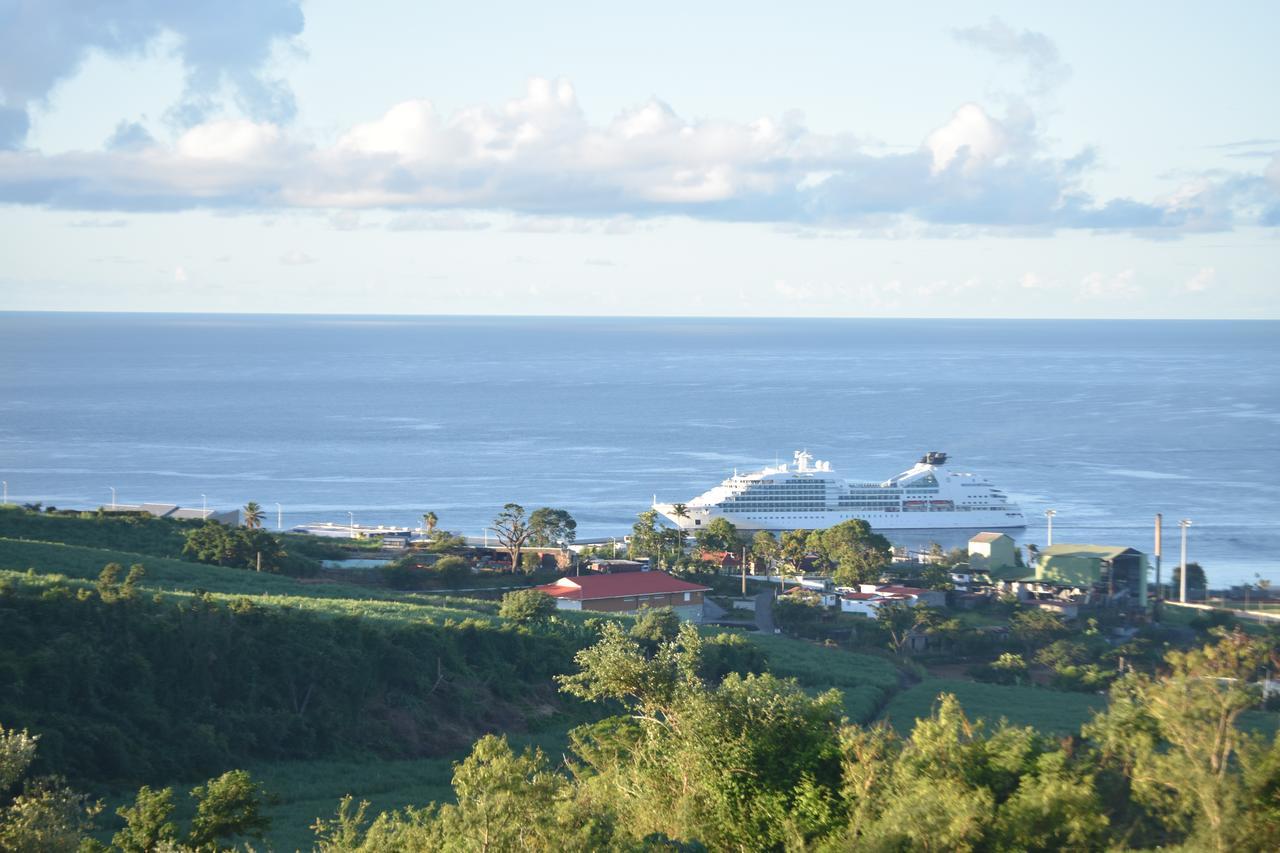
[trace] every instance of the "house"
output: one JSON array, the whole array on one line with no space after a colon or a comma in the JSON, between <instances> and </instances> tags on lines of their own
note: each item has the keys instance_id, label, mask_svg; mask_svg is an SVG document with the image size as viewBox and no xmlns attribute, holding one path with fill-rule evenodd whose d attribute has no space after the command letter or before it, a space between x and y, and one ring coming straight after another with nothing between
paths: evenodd
<instances>
[{"instance_id":1,"label":"house","mask_svg":"<svg viewBox=\"0 0 1280 853\"><path fill-rule=\"evenodd\" d=\"M657 608L670 607L683 619L697 621L701 619L704 593L709 592L709 587L680 580L662 572L651 571L564 577L554 583L534 588L556 599L557 609L613 613L634 612L644 608Z\"/></svg>"},{"instance_id":2,"label":"house","mask_svg":"<svg viewBox=\"0 0 1280 853\"><path fill-rule=\"evenodd\" d=\"M646 571L648 567L647 561L642 561L623 559L593 559L586 565L589 571L605 574Z\"/></svg>"},{"instance_id":3,"label":"house","mask_svg":"<svg viewBox=\"0 0 1280 853\"><path fill-rule=\"evenodd\" d=\"M814 587L801 584L793 587L780 594L779 598L791 596L802 597L815 597L823 607L831 608L837 606L839 599L838 594L828 590L824 587Z\"/></svg>"},{"instance_id":4,"label":"house","mask_svg":"<svg viewBox=\"0 0 1280 853\"><path fill-rule=\"evenodd\" d=\"M943 591L904 586L892 584L887 585L879 584L861 584L859 589L863 592L873 592L885 597L899 597L909 599L913 606L917 603L932 607L943 607L946 603L946 595Z\"/></svg>"},{"instance_id":5,"label":"house","mask_svg":"<svg viewBox=\"0 0 1280 853\"><path fill-rule=\"evenodd\" d=\"M171 504L146 503L137 505L131 504L116 504L100 507L99 511L104 513L133 514L146 514L159 518L186 520L207 520L216 521L229 526L238 526L240 522L240 511L236 509L224 511L186 508Z\"/></svg>"},{"instance_id":6,"label":"house","mask_svg":"<svg viewBox=\"0 0 1280 853\"><path fill-rule=\"evenodd\" d=\"M899 603L913 606L917 603L915 599L904 595L885 595L875 592L845 592L840 597L840 606L841 612L865 616L872 619L878 618L880 607L890 603Z\"/></svg>"},{"instance_id":7,"label":"house","mask_svg":"<svg viewBox=\"0 0 1280 853\"><path fill-rule=\"evenodd\" d=\"M737 571L741 564L740 558L731 551L717 551L701 550L696 558L698 561L710 563L722 572L732 570Z\"/></svg>"},{"instance_id":8,"label":"house","mask_svg":"<svg viewBox=\"0 0 1280 853\"><path fill-rule=\"evenodd\" d=\"M1006 534L995 532L980 532L968 541L969 562L974 571L981 571L1017 565L1017 547L1013 539Z\"/></svg>"}]
</instances>

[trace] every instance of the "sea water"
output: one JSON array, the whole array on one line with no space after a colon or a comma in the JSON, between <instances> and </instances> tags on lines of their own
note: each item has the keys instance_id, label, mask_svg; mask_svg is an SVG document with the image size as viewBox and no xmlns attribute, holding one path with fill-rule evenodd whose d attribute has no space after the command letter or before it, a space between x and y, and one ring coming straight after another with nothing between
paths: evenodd
<instances>
[{"instance_id":1,"label":"sea water","mask_svg":"<svg viewBox=\"0 0 1280 853\"><path fill-rule=\"evenodd\" d=\"M479 537L505 502L566 508L578 521L581 538L622 535L652 500L686 501L733 473L787 460L803 447L849 478L878 481L906 469L927 450L946 451L952 467L984 474L1023 506L1029 523L1019 540L1045 544L1045 509L1055 508L1054 541L1127 545L1151 553L1153 515L1165 513L1165 567L1178 560L1178 518L1189 518L1188 558L1203 563L1214 585L1280 577L1280 322L1253 322L340 317L0 313L0 477L8 482L10 500L78 508L120 503L163 502L227 510L257 500L274 528L279 502L285 528L308 521L416 524L427 509L437 513L443 528ZM891 538L959 545L965 535L940 533Z\"/></svg>"}]
</instances>

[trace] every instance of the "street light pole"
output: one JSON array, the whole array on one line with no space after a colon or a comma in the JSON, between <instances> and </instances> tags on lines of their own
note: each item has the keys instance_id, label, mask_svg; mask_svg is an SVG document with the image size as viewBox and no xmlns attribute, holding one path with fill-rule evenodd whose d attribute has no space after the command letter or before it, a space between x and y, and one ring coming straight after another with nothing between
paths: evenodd
<instances>
[{"instance_id":1,"label":"street light pole","mask_svg":"<svg viewBox=\"0 0 1280 853\"><path fill-rule=\"evenodd\" d=\"M3 504L8 504L7 489L8 486L7 481L3 481Z\"/></svg>"},{"instance_id":2,"label":"street light pole","mask_svg":"<svg viewBox=\"0 0 1280 853\"><path fill-rule=\"evenodd\" d=\"M1044 513L1047 519L1048 526L1047 535L1047 547L1053 546L1053 519L1056 514L1056 510L1052 509L1047 509Z\"/></svg>"},{"instance_id":3,"label":"street light pole","mask_svg":"<svg viewBox=\"0 0 1280 853\"><path fill-rule=\"evenodd\" d=\"M207 503L207 496L202 493L202 519L207 520L208 516Z\"/></svg>"},{"instance_id":4,"label":"street light pole","mask_svg":"<svg viewBox=\"0 0 1280 853\"><path fill-rule=\"evenodd\" d=\"M354 540L354 516L353 512L348 511L349 521L349 539Z\"/></svg>"},{"instance_id":5,"label":"street light pole","mask_svg":"<svg viewBox=\"0 0 1280 853\"><path fill-rule=\"evenodd\" d=\"M282 507L280 503L276 501L277 513L277 530L282 530Z\"/></svg>"},{"instance_id":6,"label":"street light pole","mask_svg":"<svg viewBox=\"0 0 1280 853\"><path fill-rule=\"evenodd\" d=\"M117 505L116 494L116 487L108 486L112 494L112 510L115 510Z\"/></svg>"},{"instance_id":7,"label":"street light pole","mask_svg":"<svg viewBox=\"0 0 1280 853\"><path fill-rule=\"evenodd\" d=\"M1187 573L1187 528L1192 524L1191 520L1185 518L1178 521L1181 532L1180 580L1180 589L1179 594L1181 603L1186 603Z\"/></svg>"}]
</instances>

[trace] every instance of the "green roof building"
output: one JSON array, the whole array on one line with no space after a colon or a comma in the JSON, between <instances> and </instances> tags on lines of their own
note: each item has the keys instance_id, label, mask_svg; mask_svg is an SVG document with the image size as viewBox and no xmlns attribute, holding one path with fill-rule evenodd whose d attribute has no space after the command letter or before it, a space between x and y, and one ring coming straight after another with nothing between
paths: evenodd
<instances>
[{"instance_id":1,"label":"green roof building","mask_svg":"<svg viewBox=\"0 0 1280 853\"><path fill-rule=\"evenodd\" d=\"M1039 583L1100 589L1111 595L1126 591L1140 602L1146 603L1148 564L1145 555L1130 547L1080 544L1061 544L1046 547L1040 550L1035 561L1034 580Z\"/></svg>"}]
</instances>

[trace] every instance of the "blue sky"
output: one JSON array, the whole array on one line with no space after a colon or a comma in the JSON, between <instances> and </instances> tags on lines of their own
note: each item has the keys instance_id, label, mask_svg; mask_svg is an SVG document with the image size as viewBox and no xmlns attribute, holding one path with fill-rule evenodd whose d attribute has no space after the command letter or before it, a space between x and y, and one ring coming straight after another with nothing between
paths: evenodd
<instances>
[{"instance_id":1,"label":"blue sky","mask_svg":"<svg viewBox=\"0 0 1280 853\"><path fill-rule=\"evenodd\" d=\"M1276 272L1280 246L1280 110L1274 93L1280 14L1272 3L899 4L648 3L619 12L599 3L485 5L237 0L220 3L0 1L0 309L823 316L1280 317Z\"/></svg>"}]
</instances>

